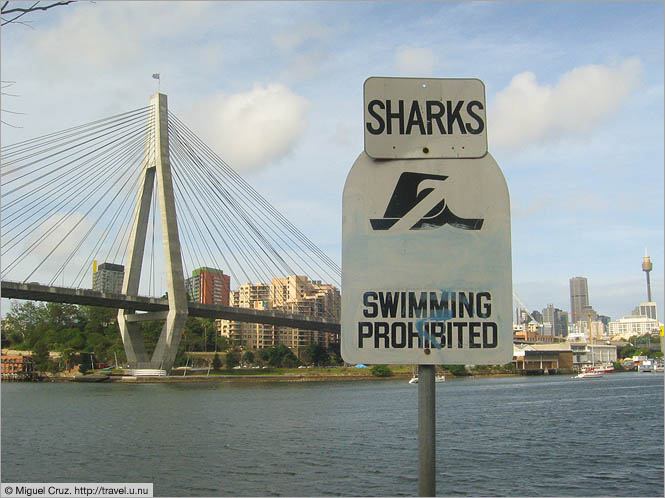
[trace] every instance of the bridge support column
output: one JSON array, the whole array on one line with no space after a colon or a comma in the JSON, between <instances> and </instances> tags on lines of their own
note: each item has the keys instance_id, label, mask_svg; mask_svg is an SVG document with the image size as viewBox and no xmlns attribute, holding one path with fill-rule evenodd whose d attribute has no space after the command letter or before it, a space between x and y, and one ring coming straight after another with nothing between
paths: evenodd
<instances>
[{"instance_id":1,"label":"bridge support column","mask_svg":"<svg viewBox=\"0 0 665 498\"><path fill-rule=\"evenodd\" d=\"M133 311L120 309L118 315L118 320L128 361L131 368L162 368L170 372L173 365L188 313L188 307L185 288L169 153L167 96L159 93L151 97L153 112L151 117L154 121L153 136L147 142L145 153L143 180L138 196L133 228L129 243L129 251L122 293L138 296L139 285L155 175L157 179L160 215L167 282L169 309L159 340L150 360L141 337L138 320L132 318Z\"/></svg>"}]
</instances>

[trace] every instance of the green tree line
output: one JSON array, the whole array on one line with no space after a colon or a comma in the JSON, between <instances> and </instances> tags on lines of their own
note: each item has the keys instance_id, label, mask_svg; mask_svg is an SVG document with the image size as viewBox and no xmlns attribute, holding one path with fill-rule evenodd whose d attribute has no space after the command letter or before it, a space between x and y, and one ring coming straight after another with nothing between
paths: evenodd
<instances>
[{"instance_id":1,"label":"green tree line","mask_svg":"<svg viewBox=\"0 0 665 498\"><path fill-rule=\"evenodd\" d=\"M57 303L25 302L12 301L10 309L2 323L1 337L3 348L33 351L38 370L53 370L54 366L48 364L49 351L61 353L61 368L71 368L76 354L93 352L97 362L114 364L116 357L119 365L125 365L126 358L117 320L117 309ZM303 365L325 366L342 364L338 351L329 351L319 344L313 344L302 349L299 358L287 347L283 345L254 351L249 350L244 352L232 345L228 338L219 336L213 319L188 317L174 364L177 368L187 363L186 352L223 352L223 364L227 368L242 365L262 365L288 368ZM148 354L153 353L163 326L163 321L138 322ZM214 366L218 369L222 366L222 359L218 356Z\"/></svg>"},{"instance_id":2,"label":"green tree line","mask_svg":"<svg viewBox=\"0 0 665 498\"><path fill-rule=\"evenodd\" d=\"M60 352L62 361L67 367L75 353L93 353L99 363L114 363L117 356L119 364L125 364L126 360L124 349L117 321L117 309L57 303L45 303L28 301L23 303L12 301L10 309L2 323L1 337L3 348L34 351L36 364L43 366L44 358L48 359L48 351ZM227 351L231 345L226 337L218 337L213 320L188 317L175 363L185 363L184 354L190 351ZM143 339L149 354L154 350L163 326L161 321L140 322Z\"/></svg>"}]
</instances>

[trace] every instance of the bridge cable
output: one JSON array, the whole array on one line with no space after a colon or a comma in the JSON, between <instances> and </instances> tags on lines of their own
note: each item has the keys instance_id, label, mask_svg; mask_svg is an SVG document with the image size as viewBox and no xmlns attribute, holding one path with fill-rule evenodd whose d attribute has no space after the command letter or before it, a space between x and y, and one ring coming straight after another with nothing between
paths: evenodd
<instances>
[{"instance_id":1,"label":"bridge cable","mask_svg":"<svg viewBox=\"0 0 665 498\"><path fill-rule=\"evenodd\" d=\"M316 254L332 268L338 275L341 271L335 263L308 239L250 186L250 185L222 160L204 143L183 124L175 115L171 115L173 121L184 134L191 139L192 142L199 146L203 154L210 159L212 163L222 170L224 175L215 175L219 177L225 176L234 180L245 190L246 194L257 202L271 214L292 234L314 253Z\"/></svg>"},{"instance_id":2,"label":"bridge cable","mask_svg":"<svg viewBox=\"0 0 665 498\"><path fill-rule=\"evenodd\" d=\"M78 167L71 168L69 176L65 173L61 176L62 182L54 185L51 189L22 208L14 212L20 214L18 218L12 218L11 213L3 218L5 237L1 246L4 247L15 238L5 238L10 233L16 228L23 226L19 223L11 228L10 224L23 218L21 223L25 223L36 217L43 213L44 209L48 209L52 199L59 203L64 199L68 199L70 193L80 193L80 186L86 187L92 184L98 176L100 170L101 162L96 162L101 158L105 161L112 160L117 157L121 157L127 153L126 149L122 149L115 147L116 151L109 150L104 152L110 157L102 156L100 152L96 157L83 162L82 164L89 164L88 168L82 172L78 174L74 181L70 181L68 177L74 173ZM42 185L23 195L34 195L44 187ZM31 223L33 227L48 214ZM46 185L51 185L48 181ZM10 209L8 205L7 210Z\"/></svg>"},{"instance_id":3,"label":"bridge cable","mask_svg":"<svg viewBox=\"0 0 665 498\"><path fill-rule=\"evenodd\" d=\"M213 175L209 169L205 169L205 173L208 177L209 182L218 185L218 189L223 192L227 192L227 193L224 197L227 199L232 199L228 202L231 204L237 206L237 202L233 200L231 196L229 196L227 191L221 184L219 177L221 175ZM282 266L287 267L287 272L294 273L292 269L288 267L288 264L283 264L285 263L282 258ZM257 220L261 220L263 218L262 213L255 216ZM278 240L274 239L272 240L280 247L282 247ZM256 214L256 210L254 209L253 204L249 204L249 206L254 212ZM274 233L274 229L271 225L268 224L264 225L270 228ZM255 229L257 228L251 223L248 224ZM242 217L247 221L246 214ZM201 164L202 163L201 159L197 158ZM283 242L283 238L279 237ZM242 212L242 209L237 210Z\"/></svg>"}]
</instances>

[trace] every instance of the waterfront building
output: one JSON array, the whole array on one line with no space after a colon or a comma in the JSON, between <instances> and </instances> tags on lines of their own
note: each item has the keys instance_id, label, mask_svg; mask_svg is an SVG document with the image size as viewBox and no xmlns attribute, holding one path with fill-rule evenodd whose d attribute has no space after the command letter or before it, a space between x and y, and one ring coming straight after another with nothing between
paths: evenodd
<instances>
[{"instance_id":1,"label":"waterfront building","mask_svg":"<svg viewBox=\"0 0 665 498\"><path fill-rule=\"evenodd\" d=\"M231 306L266 310L277 310L336 321L340 320L340 292L335 286L317 281L311 281L305 276L295 275L283 278L274 278L270 283L244 284L231 293ZM220 334L229 338L234 345L252 349L259 349L283 344L298 353L301 348L317 343L327 347L339 341L338 334L262 324L254 324L225 320L217 320Z\"/></svg>"},{"instance_id":2,"label":"waterfront building","mask_svg":"<svg viewBox=\"0 0 665 498\"><path fill-rule=\"evenodd\" d=\"M594 365L609 364L613 363L617 361L617 346L612 344L605 344L589 342L582 340L571 340L569 342L573 356L573 366L577 368L581 368Z\"/></svg>"},{"instance_id":3,"label":"waterfront building","mask_svg":"<svg viewBox=\"0 0 665 498\"><path fill-rule=\"evenodd\" d=\"M658 321L647 316L639 316L629 315L609 323L609 335L614 339L622 339L627 340L633 336L639 336L651 333L653 334L658 333L660 328L663 324Z\"/></svg>"},{"instance_id":4,"label":"waterfront building","mask_svg":"<svg viewBox=\"0 0 665 498\"><path fill-rule=\"evenodd\" d=\"M563 343L541 344L515 344L514 347L513 363L518 371L546 371L551 372L563 370L571 370L573 367L573 355L570 343L564 342Z\"/></svg>"},{"instance_id":5,"label":"waterfront building","mask_svg":"<svg viewBox=\"0 0 665 498\"><path fill-rule=\"evenodd\" d=\"M223 271L218 269L206 267L202 267L192 271L192 276L186 279L185 284L189 300L194 302L206 304L217 304L229 306L230 298L230 276L223 273Z\"/></svg>"},{"instance_id":6,"label":"waterfront building","mask_svg":"<svg viewBox=\"0 0 665 498\"><path fill-rule=\"evenodd\" d=\"M111 293L122 293L122 288L124 277L124 267L125 266L106 262L97 266L97 261L93 261L92 290L100 292Z\"/></svg>"},{"instance_id":7,"label":"waterfront building","mask_svg":"<svg viewBox=\"0 0 665 498\"><path fill-rule=\"evenodd\" d=\"M0 357L1 373L2 380L28 380L32 379L35 373L34 370L34 362L32 356L18 352L13 352L10 355L8 351L3 350Z\"/></svg>"}]
</instances>

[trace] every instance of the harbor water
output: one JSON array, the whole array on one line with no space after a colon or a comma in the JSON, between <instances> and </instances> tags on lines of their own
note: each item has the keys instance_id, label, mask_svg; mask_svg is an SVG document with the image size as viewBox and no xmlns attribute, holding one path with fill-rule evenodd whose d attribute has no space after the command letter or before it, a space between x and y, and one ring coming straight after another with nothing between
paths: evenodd
<instances>
[{"instance_id":1,"label":"harbor water","mask_svg":"<svg viewBox=\"0 0 665 498\"><path fill-rule=\"evenodd\" d=\"M155 496L416 496L418 487L417 387L402 379L385 381L208 383L186 384L2 383L2 482L153 482ZM452 378L436 386L437 440L437 494L445 496L663 496L663 375L658 373L615 373L596 380L573 380L569 376Z\"/></svg>"}]
</instances>

